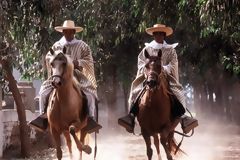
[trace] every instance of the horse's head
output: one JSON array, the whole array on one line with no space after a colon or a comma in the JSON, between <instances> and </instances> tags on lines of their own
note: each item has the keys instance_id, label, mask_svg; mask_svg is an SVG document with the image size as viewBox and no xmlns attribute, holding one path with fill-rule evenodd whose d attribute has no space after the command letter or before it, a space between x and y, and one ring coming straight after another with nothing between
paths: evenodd
<instances>
[{"instance_id":1,"label":"horse's head","mask_svg":"<svg viewBox=\"0 0 240 160\"><path fill-rule=\"evenodd\" d=\"M146 49L145 48L144 54L146 58L145 70L146 80L146 85L151 89L155 88L158 84L159 76L160 75L162 70L162 66L161 62L162 52L160 48L157 55L158 56L150 56Z\"/></svg>"},{"instance_id":2,"label":"horse's head","mask_svg":"<svg viewBox=\"0 0 240 160\"><path fill-rule=\"evenodd\" d=\"M69 57L66 56L66 47L62 48L64 49L58 49L54 51L51 47L50 50L51 56L50 61L49 61L52 72L52 77L51 75L52 81L52 85L56 88L60 87L63 84L66 79L67 74L67 70L69 67L70 64L70 68L73 68L73 66L71 66Z\"/></svg>"}]
</instances>

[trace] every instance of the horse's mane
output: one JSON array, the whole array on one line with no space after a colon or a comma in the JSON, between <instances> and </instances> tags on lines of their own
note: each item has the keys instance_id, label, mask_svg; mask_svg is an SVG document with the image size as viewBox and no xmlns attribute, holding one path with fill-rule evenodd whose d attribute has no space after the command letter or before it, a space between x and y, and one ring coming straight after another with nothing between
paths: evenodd
<instances>
[{"instance_id":1,"label":"horse's mane","mask_svg":"<svg viewBox=\"0 0 240 160\"><path fill-rule=\"evenodd\" d=\"M67 68L66 69L70 71L68 72L72 75L69 75L72 77L73 87L77 90L80 95L81 95L79 92L79 85L80 87L79 82L74 75L74 65L72 60L70 56L65 54L65 56L67 59Z\"/></svg>"},{"instance_id":2,"label":"horse's mane","mask_svg":"<svg viewBox=\"0 0 240 160\"><path fill-rule=\"evenodd\" d=\"M166 95L172 95L172 93L170 91L169 83L167 79L167 74L164 70L159 74L159 78L158 79L160 83L159 87L162 87L163 89L163 94Z\"/></svg>"},{"instance_id":3,"label":"horse's mane","mask_svg":"<svg viewBox=\"0 0 240 160\"><path fill-rule=\"evenodd\" d=\"M87 121L87 112L85 111L87 107L83 102L85 102L80 90L80 86L78 81L80 77L75 78L76 75L73 62L69 55L66 55L66 49L65 47L61 50L55 50L55 51L51 48L47 56L48 56L49 67L52 71L51 77L48 79L52 81L52 85L54 88L49 98L47 110L47 116L50 130L55 142L57 150L57 158L62 159L61 140L60 136L63 132L67 142L70 154L71 156L71 142L70 136L71 134L76 143L77 147L80 152L84 151L87 153L91 153L91 148L87 145L85 145L83 141L86 135L86 133L81 130L86 125ZM81 138L77 137L79 131L81 134Z\"/></svg>"}]
</instances>

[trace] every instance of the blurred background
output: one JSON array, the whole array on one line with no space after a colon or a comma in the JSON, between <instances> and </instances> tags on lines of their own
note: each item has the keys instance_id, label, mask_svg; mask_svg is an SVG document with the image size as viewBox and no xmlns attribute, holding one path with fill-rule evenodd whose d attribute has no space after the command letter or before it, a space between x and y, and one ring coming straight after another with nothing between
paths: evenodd
<instances>
[{"instance_id":1,"label":"blurred background","mask_svg":"<svg viewBox=\"0 0 240 160\"><path fill-rule=\"evenodd\" d=\"M77 33L76 37L83 40L91 47L95 62L95 68L98 84L98 93L100 100L99 112L100 120L104 127L100 135L99 145L107 148L106 152L111 153L111 148L102 141L108 140L112 143L120 142L121 152L126 152L123 148L127 148L128 158L137 159L136 155L140 155L139 159L145 159L145 147L141 138L131 136L117 125L117 118L129 112L127 103L131 82L135 77L137 69L137 56L143 47L145 42L149 42L153 39L145 33L145 29L157 23L165 24L173 28L174 34L166 38L167 44L180 43L176 49L178 56L180 81L185 88L188 108L199 120L200 126L195 130L195 135L184 142L183 146L194 158L207 155L199 159L213 160L220 159L228 160L239 159L239 147L239 135L240 115L240 2L236 0L154 0L150 1L140 0L12 0L0 0L0 66L2 93L2 111L14 101L7 98L18 91L12 88L11 74L18 82L27 81L35 90L29 94L29 102L38 94L40 84L46 77L46 69L44 58L49 48L53 43L61 38L61 34L55 31L53 27L61 25L65 19L74 20L76 25L84 28L83 32ZM31 143L26 133L20 129L21 147L16 147L21 152L20 157L29 157L29 149L23 149ZM15 105L15 109L24 111L24 106ZM15 117L24 117L24 112L18 112ZM39 109L34 106L30 109L33 113ZM21 118L19 124L27 124ZM25 118L28 122L28 112Z\"/></svg>"}]
</instances>

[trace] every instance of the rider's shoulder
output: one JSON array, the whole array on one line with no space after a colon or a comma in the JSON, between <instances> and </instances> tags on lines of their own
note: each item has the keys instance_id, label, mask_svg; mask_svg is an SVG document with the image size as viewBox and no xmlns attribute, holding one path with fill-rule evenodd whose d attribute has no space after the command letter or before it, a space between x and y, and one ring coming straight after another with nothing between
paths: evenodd
<instances>
[{"instance_id":1,"label":"rider's shoulder","mask_svg":"<svg viewBox=\"0 0 240 160\"><path fill-rule=\"evenodd\" d=\"M176 53L176 49L173 47L163 47L162 50L164 52L166 52L174 54Z\"/></svg>"},{"instance_id":2,"label":"rider's shoulder","mask_svg":"<svg viewBox=\"0 0 240 160\"><path fill-rule=\"evenodd\" d=\"M154 47L149 46L145 46L142 50L141 52L144 52L145 50L149 52L151 52L156 49L152 48Z\"/></svg>"},{"instance_id":3,"label":"rider's shoulder","mask_svg":"<svg viewBox=\"0 0 240 160\"><path fill-rule=\"evenodd\" d=\"M76 43L80 46L85 47L89 47L89 46L86 42L82 40L78 40L78 43Z\"/></svg>"}]
</instances>

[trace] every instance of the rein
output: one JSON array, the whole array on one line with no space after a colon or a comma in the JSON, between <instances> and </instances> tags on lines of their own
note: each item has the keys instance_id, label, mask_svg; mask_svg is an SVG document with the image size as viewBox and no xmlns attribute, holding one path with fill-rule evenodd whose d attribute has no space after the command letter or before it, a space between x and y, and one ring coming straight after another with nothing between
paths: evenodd
<instances>
[{"instance_id":1,"label":"rein","mask_svg":"<svg viewBox=\"0 0 240 160\"><path fill-rule=\"evenodd\" d=\"M62 82L64 80L62 76L60 75L53 75L49 77L48 80L50 80L54 78L55 77L57 77L61 79Z\"/></svg>"},{"instance_id":2,"label":"rein","mask_svg":"<svg viewBox=\"0 0 240 160\"><path fill-rule=\"evenodd\" d=\"M62 75L52 75L47 79L51 81L52 81L54 77L60 78L61 82L64 82L63 74L65 73L66 69L66 67L64 67ZM60 56L64 56L64 57L66 56L62 53L58 54L55 58L54 56L53 62L56 58L56 57ZM65 59L64 58L64 60L65 60ZM66 59L66 61L67 61L67 60Z\"/></svg>"},{"instance_id":3,"label":"rein","mask_svg":"<svg viewBox=\"0 0 240 160\"><path fill-rule=\"evenodd\" d=\"M159 75L160 74L155 71L150 71L149 74L153 74L157 76L158 78ZM148 76L147 75L147 77L148 77Z\"/></svg>"},{"instance_id":4,"label":"rein","mask_svg":"<svg viewBox=\"0 0 240 160\"><path fill-rule=\"evenodd\" d=\"M64 82L64 80L62 76L58 75L53 75L51 76L47 79L51 82L52 82L54 77L60 78L60 81L63 82ZM53 87L56 88L56 86L52 84Z\"/></svg>"}]
</instances>

